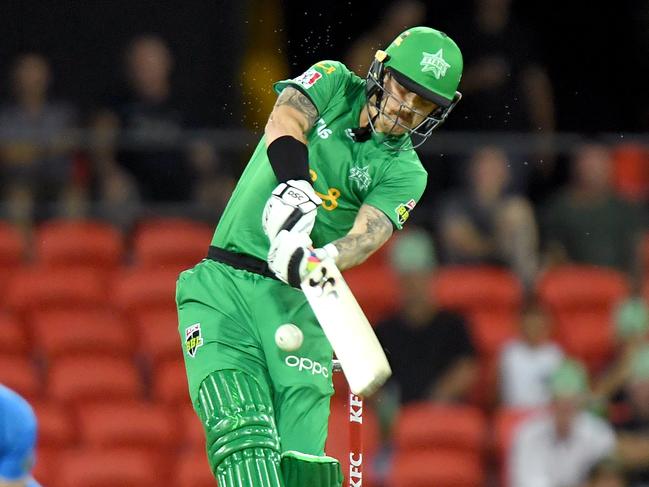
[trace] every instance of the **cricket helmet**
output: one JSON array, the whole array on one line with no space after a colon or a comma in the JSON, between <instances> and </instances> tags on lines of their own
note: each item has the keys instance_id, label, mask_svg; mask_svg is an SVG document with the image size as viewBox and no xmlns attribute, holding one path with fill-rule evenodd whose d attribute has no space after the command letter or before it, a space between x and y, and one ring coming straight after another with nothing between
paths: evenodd
<instances>
[{"instance_id":1,"label":"cricket helmet","mask_svg":"<svg viewBox=\"0 0 649 487\"><path fill-rule=\"evenodd\" d=\"M377 51L366 78L366 87L367 103L371 104L371 98L375 96L374 105L381 114L381 102L384 96L392 96L384 88L385 76L393 76L396 81L404 87L425 99L433 102L439 107L427 116L417 127L409 128L410 135L419 137L419 141L408 148L419 146L430 136L431 132L443 122L461 98L461 93L457 89L463 72L463 59L459 47L447 34L431 28L422 26L410 28L402 33L384 50ZM374 130L372 118L370 116L370 124Z\"/></svg>"}]
</instances>

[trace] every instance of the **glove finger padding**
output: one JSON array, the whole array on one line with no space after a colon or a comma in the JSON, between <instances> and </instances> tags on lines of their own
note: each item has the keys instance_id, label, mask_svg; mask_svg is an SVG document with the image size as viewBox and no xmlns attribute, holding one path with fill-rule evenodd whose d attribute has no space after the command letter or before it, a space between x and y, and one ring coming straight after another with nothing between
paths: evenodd
<instances>
[{"instance_id":1,"label":"glove finger padding","mask_svg":"<svg viewBox=\"0 0 649 487\"><path fill-rule=\"evenodd\" d=\"M308 272L307 265L310 260L319 261L313 252L309 248L312 243L310 238L307 234L293 231L282 230L271 243L268 256L268 263L269 267L279 279L294 287L299 287L303 276Z\"/></svg>"},{"instance_id":2,"label":"glove finger padding","mask_svg":"<svg viewBox=\"0 0 649 487\"><path fill-rule=\"evenodd\" d=\"M264 208L262 220L262 228L271 241L283 230L292 230L298 232L310 233L314 225L318 207L322 202L315 192L311 184L303 180L290 180L284 183L280 183L273 191Z\"/></svg>"}]
</instances>

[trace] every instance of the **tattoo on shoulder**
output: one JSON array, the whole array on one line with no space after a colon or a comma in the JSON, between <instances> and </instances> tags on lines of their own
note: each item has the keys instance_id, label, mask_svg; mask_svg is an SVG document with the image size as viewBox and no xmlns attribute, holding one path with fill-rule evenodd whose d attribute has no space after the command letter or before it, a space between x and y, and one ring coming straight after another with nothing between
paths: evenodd
<instances>
[{"instance_id":1,"label":"tattoo on shoulder","mask_svg":"<svg viewBox=\"0 0 649 487\"><path fill-rule=\"evenodd\" d=\"M275 106L287 105L296 109L305 115L309 126L313 126L313 125L318 117L318 113L316 108L309 98L297 89L289 86L284 89L279 96L276 102Z\"/></svg>"}]
</instances>

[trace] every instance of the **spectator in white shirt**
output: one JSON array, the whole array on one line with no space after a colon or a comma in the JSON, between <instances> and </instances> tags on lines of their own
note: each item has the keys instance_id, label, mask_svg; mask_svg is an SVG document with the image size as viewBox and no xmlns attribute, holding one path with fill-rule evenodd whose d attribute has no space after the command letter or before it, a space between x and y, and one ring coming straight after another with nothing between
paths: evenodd
<instances>
[{"instance_id":1,"label":"spectator in white shirt","mask_svg":"<svg viewBox=\"0 0 649 487\"><path fill-rule=\"evenodd\" d=\"M585 410L584 406L588 391L586 372L582 365L574 361L566 359L550 378L550 389L552 393L552 402L548 411L526 420L515 434L513 445L509 455L509 487L576 487L586 480L589 471L593 465L613 452L616 442L614 433L608 423Z\"/></svg>"},{"instance_id":2,"label":"spectator in white shirt","mask_svg":"<svg viewBox=\"0 0 649 487\"><path fill-rule=\"evenodd\" d=\"M525 309L520 320L520 332L519 337L511 341L503 347L500 357L500 380L502 404L506 407L532 408L548 404L551 398L548 386L550 376L559 366L563 359L563 353L560 347L550 340L551 330L551 324L547 315L538 304L532 304Z\"/></svg>"}]
</instances>

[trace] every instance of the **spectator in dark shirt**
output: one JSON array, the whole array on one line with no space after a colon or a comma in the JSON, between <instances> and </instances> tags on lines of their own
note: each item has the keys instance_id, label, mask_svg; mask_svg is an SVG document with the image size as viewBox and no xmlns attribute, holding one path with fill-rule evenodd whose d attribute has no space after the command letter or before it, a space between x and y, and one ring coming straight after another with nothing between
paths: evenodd
<instances>
[{"instance_id":1,"label":"spectator in dark shirt","mask_svg":"<svg viewBox=\"0 0 649 487\"><path fill-rule=\"evenodd\" d=\"M553 95L549 79L535 51L534 42L530 35L531 29L526 29L519 20L512 17L511 0L475 0L473 14L468 23L466 17L462 17L456 33L455 29L449 29L448 33L458 37L458 43L463 46L465 69L461 85L465 98L457 109L465 115L449 122L451 127L467 130L518 131L539 131L550 132L554 130L555 121Z\"/></svg>"},{"instance_id":2,"label":"spectator in dark shirt","mask_svg":"<svg viewBox=\"0 0 649 487\"><path fill-rule=\"evenodd\" d=\"M75 111L69 104L52 100L49 93L52 78L50 63L41 54L30 53L21 56L16 60L11 73L11 100L0 108L0 157L3 198L8 206L7 216L17 223L29 226L34 217L51 216L50 205L80 201L81 193L75 191L73 158L70 143L70 132L75 122ZM66 212L64 206L58 209Z\"/></svg>"},{"instance_id":3,"label":"spectator in dark shirt","mask_svg":"<svg viewBox=\"0 0 649 487\"><path fill-rule=\"evenodd\" d=\"M641 218L638 208L616 196L611 189L610 179L612 168L610 150L605 146L594 144L588 144L580 147L574 155L572 183L548 202L545 208L542 228L544 237L548 264L557 264L572 262L612 267L629 273L634 267L638 239L641 231Z\"/></svg>"},{"instance_id":4,"label":"spectator in dark shirt","mask_svg":"<svg viewBox=\"0 0 649 487\"><path fill-rule=\"evenodd\" d=\"M531 284L536 276L538 261L538 241L536 221L529 201L522 197L509 194L507 190L510 177L509 160L504 151L496 147L484 147L474 154L469 166L466 188L448 196L441 204L441 216L439 220L439 231L443 257L446 262L456 264L500 264L508 266L513 269L525 284Z\"/></svg>"},{"instance_id":5,"label":"spectator in dark shirt","mask_svg":"<svg viewBox=\"0 0 649 487\"><path fill-rule=\"evenodd\" d=\"M400 287L403 291L401 310L376 326L376 333L385 349L393 370L393 384L398 389L401 403L424 400L443 402L465 401L472 390L477 374L476 352L464 318L456 313L437 308L431 297L429 284L435 265L434 249L431 238L424 231L413 229L398 237L391 250L391 264L398 275Z\"/></svg>"},{"instance_id":6,"label":"spectator in dark shirt","mask_svg":"<svg viewBox=\"0 0 649 487\"><path fill-rule=\"evenodd\" d=\"M142 36L133 40L127 51L126 62L129 89L126 94L113 100L108 108L100 113L95 121L95 127L101 135L115 130L122 135L120 147L104 146L95 155L99 178L106 201L114 201L124 197L125 188L133 188L141 199L154 202L187 201L192 197L193 170L181 142L182 131L187 127L188 121L175 100L171 80L173 57L165 42L156 36Z\"/></svg>"}]
</instances>

